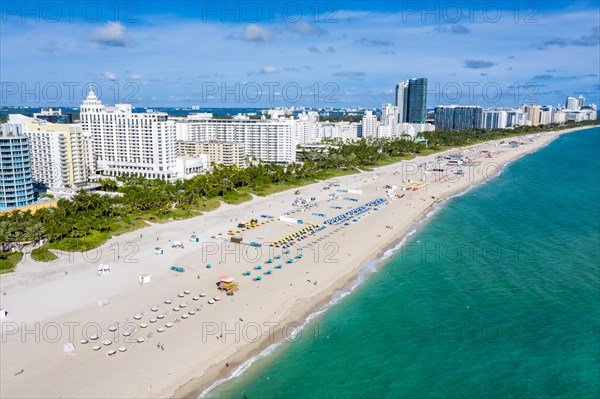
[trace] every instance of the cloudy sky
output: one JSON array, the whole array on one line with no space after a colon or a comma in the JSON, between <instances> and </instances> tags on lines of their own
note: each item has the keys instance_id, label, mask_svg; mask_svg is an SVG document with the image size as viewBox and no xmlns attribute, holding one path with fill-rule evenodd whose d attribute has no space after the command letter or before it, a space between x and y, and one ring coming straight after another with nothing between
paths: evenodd
<instances>
[{"instance_id":1,"label":"cloudy sky","mask_svg":"<svg viewBox=\"0 0 600 399\"><path fill-rule=\"evenodd\" d=\"M392 102L395 83L413 77L429 78L428 107L443 104L472 104L486 107L519 105L525 103L562 104L566 95L584 95L588 102L599 103L600 38L600 9L596 1L451 2L391 1L372 2L250 1L246 2L175 1L111 2L3 2L1 9L0 55L1 105L78 105L89 82L93 82L104 103L129 102L139 106L259 107L300 105L326 107L378 107L385 102Z\"/></svg>"}]
</instances>

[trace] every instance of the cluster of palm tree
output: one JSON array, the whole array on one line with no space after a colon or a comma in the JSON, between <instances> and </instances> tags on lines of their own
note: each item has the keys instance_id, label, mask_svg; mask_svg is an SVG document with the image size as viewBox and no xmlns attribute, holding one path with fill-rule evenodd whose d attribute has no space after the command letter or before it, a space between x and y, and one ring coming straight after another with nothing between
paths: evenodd
<instances>
[{"instance_id":1,"label":"cluster of palm tree","mask_svg":"<svg viewBox=\"0 0 600 399\"><path fill-rule=\"evenodd\" d=\"M55 207L39 209L36 213L15 211L0 214L0 244L3 252L12 246L21 249L24 243L46 239L51 243L68 238L80 238L99 232L109 235L130 222L133 217L161 216L177 209L194 209L208 199L234 197L250 192L260 192L273 185L292 186L333 176L340 170L345 170L373 166L388 158L417 154L427 147L431 148L468 145L476 142L533 133L542 130L538 127L523 127L512 130L437 131L418 134L423 141L413 140L408 137L395 138L365 138L352 141L337 139L325 140L328 145L324 150L305 150L303 154L304 162L285 165L254 163L244 169L234 166L214 165L211 173L198 175L190 179L172 182L160 180L150 180L135 176L124 176L117 180L105 178L100 180L101 190L116 194L106 195L81 191L70 199L60 199ZM576 124L568 124L564 127L572 127ZM584 125L594 122L577 124Z\"/></svg>"}]
</instances>

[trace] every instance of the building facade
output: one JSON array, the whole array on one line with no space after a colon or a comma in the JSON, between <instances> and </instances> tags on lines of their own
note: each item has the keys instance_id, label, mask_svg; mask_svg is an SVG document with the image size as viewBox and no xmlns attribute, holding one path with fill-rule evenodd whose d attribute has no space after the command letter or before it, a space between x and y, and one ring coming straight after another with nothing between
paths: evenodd
<instances>
[{"instance_id":1,"label":"building facade","mask_svg":"<svg viewBox=\"0 0 600 399\"><path fill-rule=\"evenodd\" d=\"M168 114L159 112L133 113L131 105L127 104L117 104L113 106L106 106L98 99L92 89L80 108L80 117L83 134L91 134L97 173L114 176L133 175L153 179L171 180L184 176L178 176L176 170L176 126L174 121L168 119Z\"/></svg>"},{"instance_id":2,"label":"building facade","mask_svg":"<svg viewBox=\"0 0 600 399\"><path fill-rule=\"evenodd\" d=\"M29 137L32 175L34 184L38 185L42 188L71 188L85 186L88 182L84 142L80 124L55 124L42 120L19 115L9 115L9 122L22 124L24 134Z\"/></svg>"},{"instance_id":3,"label":"building facade","mask_svg":"<svg viewBox=\"0 0 600 399\"><path fill-rule=\"evenodd\" d=\"M244 145L231 142L203 141L189 141L177 140L177 157L200 157L204 155L208 156L208 164L214 163L229 166L237 166L242 168L246 166L246 158Z\"/></svg>"},{"instance_id":4,"label":"building facade","mask_svg":"<svg viewBox=\"0 0 600 399\"><path fill-rule=\"evenodd\" d=\"M269 119L261 120L245 118L223 119L189 119L178 121L176 125L177 139L184 141L195 141L204 142L209 141L237 143L243 145L245 149L245 157L253 161L258 161L282 164L293 163L296 159L294 127L294 121L290 120Z\"/></svg>"},{"instance_id":5,"label":"building facade","mask_svg":"<svg viewBox=\"0 0 600 399\"><path fill-rule=\"evenodd\" d=\"M30 157L30 149L28 137L22 134L22 126L18 124L11 124L7 123L0 126L0 209L7 209L30 205L34 202L34 196Z\"/></svg>"},{"instance_id":6,"label":"building facade","mask_svg":"<svg viewBox=\"0 0 600 399\"><path fill-rule=\"evenodd\" d=\"M440 106L435 108L435 130L471 130L481 128L483 124L483 109L478 106L461 106L454 105L450 106Z\"/></svg>"}]
</instances>

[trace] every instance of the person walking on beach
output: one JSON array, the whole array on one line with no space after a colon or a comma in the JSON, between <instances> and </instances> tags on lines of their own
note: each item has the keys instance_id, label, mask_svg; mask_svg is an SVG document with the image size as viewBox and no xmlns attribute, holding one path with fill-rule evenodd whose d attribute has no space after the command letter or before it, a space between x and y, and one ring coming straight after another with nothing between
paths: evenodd
<instances>
[{"instance_id":1,"label":"person walking on beach","mask_svg":"<svg viewBox=\"0 0 600 399\"><path fill-rule=\"evenodd\" d=\"M161 344L160 347L163 352L164 350L164 345Z\"/></svg>"}]
</instances>

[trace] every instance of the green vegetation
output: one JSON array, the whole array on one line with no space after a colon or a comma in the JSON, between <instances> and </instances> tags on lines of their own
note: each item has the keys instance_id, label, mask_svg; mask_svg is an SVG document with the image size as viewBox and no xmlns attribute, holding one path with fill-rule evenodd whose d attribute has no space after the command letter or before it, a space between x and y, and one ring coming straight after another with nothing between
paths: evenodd
<instances>
[{"instance_id":1,"label":"green vegetation","mask_svg":"<svg viewBox=\"0 0 600 399\"><path fill-rule=\"evenodd\" d=\"M31 254L31 258L35 261L42 262L51 262L57 259L58 258L53 252L49 251L48 246L43 246L32 250Z\"/></svg>"},{"instance_id":2,"label":"green vegetation","mask_svg":"<svg viewBox=\"0 0 600 399\"><path fill-rule=\"evenodd\" d=\"M22 252L0 252L0 274L11 272L15 270L16 266L23 256Z\"/></svg>"},{"instance_id":3,"label":"green vegetation","mask_svg":"<svg viewBox=\"0 0 600 399\"><path fill-rule=\"evenodd\" d=\"M425 132L418 136L427 140L418 143L406 137L397 139L372 138L345 142L339 139L328 140L329 145L325 151L318 149L306 149L303 155L304 163L300 164L281 165L257 163L243 169L235 166L215 165L211 173L172 183L160 180L150 180L133 176L122 177L116 181L108 178L99 180L103 190L120 194L112 196L80 191L71 199L60 199L55 208L43 208L34 213L17 211L0 213L0 244L2 252L11 248L22 251L24 245L45 238L49 243L47 248L68 251L84 251L92 249L107 241L110 237L128 232L146 226L146 221L161 223L193 217L218 208L222 202L237 204L250 200L253 195L264 196L288 189L385 165L453 148L496 139L502 139L554 129L559 129L598 124L594 121L553 127L523 127L512 130L489 130ZM3 269L12 270L15 255L3 253ZM44 247L37 250L35 257L50 260L50 252ZM6 256L13 256L9 263Z\"/></svg>"}]
</instances>

